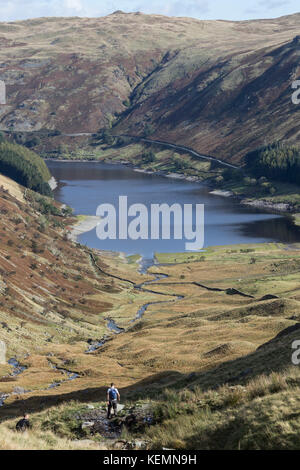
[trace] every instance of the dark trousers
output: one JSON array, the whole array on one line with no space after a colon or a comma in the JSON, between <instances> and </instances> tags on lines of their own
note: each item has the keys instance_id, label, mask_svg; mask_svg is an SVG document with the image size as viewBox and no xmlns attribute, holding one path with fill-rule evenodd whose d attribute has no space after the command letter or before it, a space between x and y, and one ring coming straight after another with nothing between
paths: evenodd
<instances>
[{"instance_id":1,"label":"dark trousers","mask_svg":"<svg viewBox=\"0 0 300 470\"><path fill-rule=\"evenodd\" d=\"M110 400L108 406L107 414L107 418L110 418L111 414L111 410L113 407L115 417L117 414L117 400Z\"/></svg>"}]
</instances>

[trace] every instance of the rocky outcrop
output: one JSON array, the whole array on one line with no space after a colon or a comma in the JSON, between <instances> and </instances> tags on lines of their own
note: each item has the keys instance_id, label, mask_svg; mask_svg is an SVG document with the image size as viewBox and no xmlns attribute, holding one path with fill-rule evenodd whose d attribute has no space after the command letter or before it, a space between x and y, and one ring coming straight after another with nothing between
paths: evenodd
<instances>
[{"instance_id":1,"label":"rocky outcrop","mask_svg":"<svg viewBox=\"0 0 300 470\"><path fill-rule=\"evenodd\" d=\"M293 205L287 203L283 203L260 199L253 200L243 199L242 201L241 199L241 204L263 209L272 210L280 212L292 212L294 209Z\"/></svg>"}]
</instances>

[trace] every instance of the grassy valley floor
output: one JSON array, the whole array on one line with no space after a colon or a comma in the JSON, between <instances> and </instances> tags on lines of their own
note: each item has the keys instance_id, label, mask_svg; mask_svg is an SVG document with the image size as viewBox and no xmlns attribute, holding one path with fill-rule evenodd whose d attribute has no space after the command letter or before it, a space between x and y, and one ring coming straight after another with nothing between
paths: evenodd
<instances>
[{"instance_id":1,"label":"grassy valley floor","mask_svg":"<svg viewBox=\"0 0 300 470\"><path fill-rule=\"evenodd\" d=\"M151 267L147 275L139 274L138 256L126 258L116 253L93 252L66 239L66 227L73 222L67 219L61 228L55 228L57 217L47 215L48 231L41 230L40 207L36 202L18 200L5 191L2 195L1 261L2 273L1 338L8 346L7 358L15 357L24 368L17 376L11 364L0 365L0 392L5 399L0 411L1 449L98 448L196 448L201 449L236 448L299 448L300 429L299 404L299 368L291 363L293 341L299 339L300 285L300 245L267 244L214 247L200 253L157 254L158 265ZM118 418L108 423L105 418L105 389L112 380L118 385L125 407ZM21 438L14 430L15 422L26 409L31 415L33 428ZM140 320L133 322L141 305L150 303ZM112 319L121 331L118 335L107 327ZM15 211L15 218L10 217L12 206ZM25 218L16 224L16 216ZM155 278L162 273L169 277ZM37 240L37 246L28 241ZM25 229L22 224L31 222Z\"/></svg>"}]
</instances>

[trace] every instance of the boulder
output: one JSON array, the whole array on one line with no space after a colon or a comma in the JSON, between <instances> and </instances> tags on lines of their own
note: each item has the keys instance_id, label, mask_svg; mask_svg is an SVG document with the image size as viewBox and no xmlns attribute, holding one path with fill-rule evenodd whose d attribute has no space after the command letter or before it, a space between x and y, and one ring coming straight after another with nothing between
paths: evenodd
<instances>
[{"instance_id":1,"label":"boulder","mask_svg":"<svg viewBox=\"0 0 300 470\"><path fill-rule=\"evenodd\" d=\"M135 449L139 449L146 450L147 448L147 442L143 440L135 440L133 443L133 445Z\"/></svg>"},{"instance_id":2,"label":"boulder","mask_svg":"<svg viewBox=\"0 0 300 470\"><path fill-rule=\"evenodd\" d=\"M120 440L116 441L113 445L113 449L118 450L125 450L127 447L127 443L128 445L127 441L123 440Z\"/></svg>"},{"instance_id":3,"label":"boulder","mask_svg":"<svg viewBox=\"0 0 300 470\"><path fill-rule=\"evenodd\" d=\"M26 390L22 387L18 386L13 389L13 394L21 395L22 394L26 393Z\"/></svg>"},{"instance_id":4,"label":"boulder","mask_svg":"<svg viewBox=\"0 0 300 470\"><path fill-rule=\"evenodd\" d=\"M94 426L95 422L94 424L94 421L86 421L82 423L81 428L84 429L88 429Z\"/></svg>"}]
</instances>

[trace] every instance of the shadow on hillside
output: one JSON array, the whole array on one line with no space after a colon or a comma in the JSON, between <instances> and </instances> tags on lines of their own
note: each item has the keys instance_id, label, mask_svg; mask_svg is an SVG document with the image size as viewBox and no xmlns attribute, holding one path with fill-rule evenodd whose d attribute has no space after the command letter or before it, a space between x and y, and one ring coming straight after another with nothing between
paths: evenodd
<instances>
[{"instance_id":1,"label":"shadow on hillside","mask_svg":"<svg viewBox=\"0 0 300 470\"><path fill-rule=\"evenodd\" d=\"M7 404L0 408L0 422L9 419L21 416L25 411L29 413L44 411L48 408L64 403L75 401L84 403L102 401L106 401L106 395L107 387L100 387L90 388L52 395L35 395L22 398L10 404ZM171 383L182 379L184 375L178 372L172 371L166 371L148 377L130 386L119 389L123 401L133 399L137 396L147 398L154 395L158 396L160 388L164 388ZM40 392L36 391L37 394Z\"/></svg>"},{"instance_id":2,"label":"shadow on hillside","mask_svg":"<svg viewBox=\"0 0 300 470\"><path fill-rule=\"evenodd\" d=\"M200 386L203 391L212 388L216 388L223 384L233 384L243 383L259 375L281 370L292 365L291 356L293 351L291 347L293 341L300 338L300 323L291 326L282 331L271 340L260 346L249 355L225 362L210 370L185 374L175 371L166 371L149 376L138 382L120 390L122 401L139 399L159 398L162 390L166 388L179 390L186 387ZM0 415L1 421L18 417L25 411L30 413L42 411L65 402L74 401L85 403L92 401L105 401L107 387L102 386L53 395L38 395L18 400L11 404L6 405L0 409Z\"/></svg>"}]
</instances>

